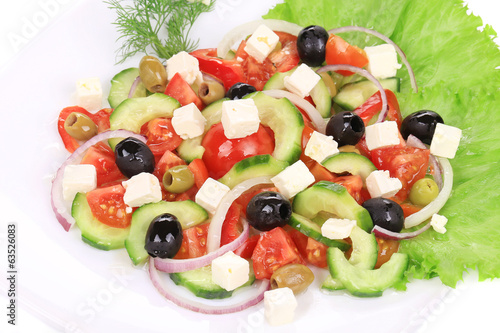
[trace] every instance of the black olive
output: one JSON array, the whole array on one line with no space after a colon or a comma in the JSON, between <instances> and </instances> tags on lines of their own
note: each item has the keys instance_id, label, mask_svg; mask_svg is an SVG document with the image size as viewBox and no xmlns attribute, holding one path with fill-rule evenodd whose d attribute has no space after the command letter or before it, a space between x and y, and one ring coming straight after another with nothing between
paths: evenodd
<instances>
[{"instance_id":1,"label":"black olive","mask_svg":"<svg viewBox=\"0 0 500 333\"><path fill-rule=\"evenodd\" d=\"M176 216L168 213L164 213L154 218L150 225L146 234L145 243L145 249L152 257L167 258L173 258L177 253L181 247L183 238L182 227Z\"/></svg>"},{"instance_id":2,"label":"black olive","mask_svg":"<svg viewBox=\"0 0 500 333\"><path fill-rule=\"evenodd\" d=\"M240 99L247 95L251 93L256 92L256 88L253 86L249 84L238 82L229 88L227 92L226 96L232 100L239 99Z\"/></svg>"},{"instance_id":3,"label":"black olive","mask_svg":"<svg viewBox=\"0 0 500 333\"><path fill-rule=\"evenodd\" d=\"M312 25L305 28L299 32L297 39L297 50L300 58L303 62L309 66L313 67L317 66L321 66L325 60L326 49L326 45L329 37L328 33L322 26Z\"/></svg>"},{"instance_id":4,"label":"black olive","mask_svg":"<svg viewBox=\"0 0 500 333\"><path fill-rule=\"evenodd\" d=\"M365 201L362 205L365 209L367 209L373 221L373 224L394 232L399 232L402 230L404 223L404 219L403 210L399 204L389 199L377 197Z\"/></svg>"},{"instance_id":5,"label":"black olive","mask_svg":"<svg viewBox=\"0 0 500 333\"><path fill-rule=\"evenodd\" d=\"M445 123L440 115L433 111L427 110L422 110L413 113L407 116L403 121L401 125L401 133L405 141L411 133L413 135L426 144L430 144L432 140L434 134L435 128L437 123Z\"/></svg>"},{"instance_id":6,"label":"black olive","mask_svg":"<svg viewBox=\"0 0 500 333\"><path fill-rule=\"evenodd\" d=\"M144 143L139 140L132 137L129 137L118 143L115 148L115 160L118 167L122 174L129 178L142 172L152 173L154 171L155 163L154 156L149 147Z\"/></svg>"},{"instance_id":7,"label":"black olive","mask_svg":"<svg viewBox=\"0 0 500 333\"><path fill-rule=\"evenodd\" d=\"M281 227L287 224L290 218L292 211L291 204L284 196L277 192L267 191L255 195L250 201L247 206L246 212L248 221L251 226L260 231L268 231L277 227Z\"/></svg>"},{"instance_id":8,"label":"black olive","mask_svg":"<svg viewBox=\"0 0 500 333\"><path fill-rule=\"evenodd\" d=\"M335 114L330 119L326 128L325 134L333 137L335 141L337 141L339 147L347 145L356 145L363 136L365 132L365 126L363 120L359 116L352 112L346 111Z\"/></svg>"}]
</instances>

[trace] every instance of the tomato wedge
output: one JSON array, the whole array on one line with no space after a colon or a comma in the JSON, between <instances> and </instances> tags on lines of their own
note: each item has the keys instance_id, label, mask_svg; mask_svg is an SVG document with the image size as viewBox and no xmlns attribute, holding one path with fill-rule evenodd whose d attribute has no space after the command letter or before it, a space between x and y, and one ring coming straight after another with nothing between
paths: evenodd
<instances>
[{"instance_id":1,"label":"tomato wedge","mask_svg":"<svg viewBox=\"0 0 500 333\"><path fill-rule=\"evenodd\" d=\"M104 184L113 182L118 180L125 179L125 178L118 168L115 162L115 157L114 153L111 148L104 143L100 142L93 146L88 149L81 161L81 164L90 164L95 166L97 175L97 188Z\"/></svg>"},{"instance_id":2,"label":"tomato wedge","mask_svg":"<svg viewBox=\"0 0 500 333\"><path fill-rule=\"evenodd\" d=\"M294 242L300 254L304 260L313 265L318 267L323 268L327 267L327 259L326 255L328 246L309 237L305 235L299 231L295 229L290 229L288 233Z\"/></svg>"},{"instance_id":3,"label":"tomato wedge","mask_svg":"<svg viewBox=\"0 0 500 333\"><path fill-rule=\"evenodd\" d=\"M201 225L196 226L183 230L183 240L180 248L174 259L186 259L199 257L205 255L206 253L207 233L208 235L209 222Z\"/></svg>"},{"instance_id":4,"label":"tomato wedge","mask_svg":"<svg viewBox=\"0 0 500 333\"><path fill-rule=\"evenodd\" d=\"M242 207L234 202L229 208L222 226L221 233L221 237L220 246L222 246L232 242L240 235L242 231L240 227L241 225L239 222L241 214Z\"/></svg>"},{"instance_id":5,"label":"tomato wedge","mask_svg":"<svg viewBox=\"0 0 500 333\"><path fill-rule=\"evenodd\" d=\"M176 73L169 82L166 88L165 93L167 95L174 98L183 106L194 103L200 111L205 107L202 101L191 87L182 77L179 73Z\"/></svg>"},{"instance_id":6,"label":"tomato wedge","mask_svg":"<svg viewBox=\"0 0 500 333\"><path fill-rule=\"evenodd\" d=\"M326 49L326 62L328 65L335 64L346 64L362 68L368 64L368 58L364 50L356 46L351 45L339 36L331 34L327 42ZM343 70L339 70L338 73L345 76L349 76L355 74L352 72Z\"/></svg>"},{"instance_id":7,"label":"tomato wedge","mask_svg":"<svg viewBox=\"0 0 500 333\"><path fill-rule=\"evenodd\" d=\"M189 163L188 167L192 172L194 176L195 186L199 189L208 178L209 178L208 171L202 159L195 159Z\"/></svg>"},{"instance_id":8,"label":"tomato wedge","mask_svg":"<svg viewBox=\"0 0 500 333\"><path fill-rule=\"evenodd\" d=\"M171 122L171 119L163 118L157 118L148 122L141 127L141 133L148 138L146 143L152 152L156 156L160 156L164 154L167 150L172 151L178 147L182 143L182 139L175 131Z\"/></svg>"},{"instance_id":9,"label":"tomato wedge","mask_svg":"<svg viewBox=\"0 0 500 333\"><path fill-rule=\"evenodd\" d=\"M355 113L360 116L366 126L371 122L375 115L379 114L382 108L382 100L380 91L378 91L373 95L364 103L353 111ZM387 97L388 109L387 120L396 121L398 125L398 128L400 128L402 121L402 117L399 104L395 95L391 90L385 89L385 92Z\"/></svg>"},{"instance_id":10,"label":"tomato wedge","mask_svg":"<svg viewBox=\"0 0 500 333\"><path fill-rule=\"evenodd\" d=\"M132 214L126 212L126 206L123 200L125 189L120 183L112 186L100 188L90 191L86 195L88 203L94 217L101 222L111 227L118 228L125 228L129 226L131 222Z\"/></svg>"}]
</instances>

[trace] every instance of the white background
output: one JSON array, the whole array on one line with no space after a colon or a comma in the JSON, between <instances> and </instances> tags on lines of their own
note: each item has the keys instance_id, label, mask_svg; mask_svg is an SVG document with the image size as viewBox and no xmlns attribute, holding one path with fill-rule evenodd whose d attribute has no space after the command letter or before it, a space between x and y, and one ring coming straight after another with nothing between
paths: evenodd
<instances>
[{"instance_id":1,"label":"white background","mask_svg":"<svg viewBox=\"0 0 500 333\"><path fill-rule=\"evenodd\" d=\"M51 28L69 12L85 1L81 0L23 0L4 2L0 7L0 73L4 82L25 83L17 87L17 96L0 95L2 99L16 99L20 105L24 99L36 98L37 86L49 84L51 70L43 71L42 75L31 76L25 69L45 66L36 55L30 54L39 39L46 34L52 33ZM422 308L415 308L422 325L421 332L445 332L500 331L498 316L500 293L500 281L476 283L477 279L474 274L456 289L448 293L440 293ZM48 306L40 315L40 308L33 310L32 303L25 302L18 313L18 326L15 328L5 325L5 310L0 311L0 332L51 332L54 330L38 319L46 315L51 316L51 322L58 319ZM499 18L500 6L496 0L469 0L469 7L500 32ZM42 233L41 226L32 225L28 231L19 225L24 248L20 254L36 257L37 248L30 248L37 240L36 233ZM242 22L239 16L226 15L246 10L234 8L237 3L244 7L243 1L233 0L226 0L227 7L217 13L224 16L224 30ZM23 286L24 281L36 279L36 273L50 275L53 268L44 265L44 258L40 257L37 270L27 267L19 272L19 285ZM34 56L19 69L18 75L23 76L25 80L13 80L11 76L5 76L2 71L10 69L17 59L27 54ZM203 38L201 47L214 47L222 36L218 34L208 34L202 29L198 28L195 33ZM1 217L2 229L7 221L21 221L25 213L19 206ZM277 1L253 1L252 18L256 18L265 13L270 5ZM57 57L65 46L64 39L59 42L49 45L47 51L52 57ZM72 262L72 254L62 254L58 265L67 265L68 269L80 269L79 265ZM9 193L20 193L18 189L1 188L0 199L5 209L9 203ZM44 299L36 299L37 290L24 291L20 289L19 294L32 300L37 304L44 304ZM76 78L88 73L79 73L77 64L74 68L53 68L59 71L73 71ZM92 27L93 13L85 12L80 20L88 20L89 34ZM43 252L59 251L57 246L47 243ZM1 114L27 111L1 107ZM112 64L114 59L100 59L99 50L95 50L96 57L92 61L107 61ZM4 129L7 124L2 122L1 147L7 139ZM75 277L74 283L69 283L75 288L83 288L79 277ZM52 91L54 97L67 93L72 89L65 91ZM4 308L5 295L0 295L0 309ZM26 174L32 172L34 166L24 166ZM7 163L7 156L3 156L3 146L0 151L3 163ZM20 264L31 261L27 258L19 257ZM5 251L0 248L0 261L3 260ZM109 50L117 49L110 40ZM390 325L380 331L391 332ZM30 119L29 112L21 116ZM54 288L57 288L57 278L54 279ZM25 276L23 272L30 272L30 277ZM205 326L201 322L200 332ZM89 73L88 75L99 75L99 73ZM20 36L25 39L17 38L13 35ZM434 283L427 281L430 286ZM65 307L66 303L59 306Z\"/></svg>"}]
</instances>

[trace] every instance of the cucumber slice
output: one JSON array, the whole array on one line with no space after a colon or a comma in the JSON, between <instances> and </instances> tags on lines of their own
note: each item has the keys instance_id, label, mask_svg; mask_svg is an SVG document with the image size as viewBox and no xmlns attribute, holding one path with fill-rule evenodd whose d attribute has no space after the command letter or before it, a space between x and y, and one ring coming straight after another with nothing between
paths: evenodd
<instances>
[{"instance_id":1,"label":"cucumber slice","mask_svg":"<svg viewBox=\"0 0 500 333\"><path fill-rule=\"evenodd\" d=\"M350 152L341 152L337 154L326 158L321 164L327 169L331 172L335 173L340 174L347 172L353 175L360 175L364 183L365 182L370 173L377 169L371 161L366 157L362 155L356 153Z\"/></svg>"},{"instance_id":2,"label":"cucumber slice","mask_svg":"<svg viewBox=\"0 0 500 333\"><path fill-rule=\"evenodd\" d=\"M139 68L129 68L120 72L114 76L111 80L111 86L110 91L108 97L108 101L111 107L111 108L115 108L122 102L127 99L132 85L136 79L139 75ZM147 97L147 90L141 81L137 86L133 97Z\"/></svg>"},{"instance_id":3,"label":"cucumber slice","mask_svg":"<svg viewBox=\"0 0 500 333\"><path fill-rule=\"evenodd\" d=\"M344 218L357 221L357 225L364 230L370 232L373 226L372 220L368 211L357 203L347 191L346 188L338 184L326 181L320 181L307 189L297 194L294 199L292 206L293 211L309 219L313 219L319 212L323 211L335 214L338 218Z\"/></svg>"},{"instance_id":4,"label":"cucumber slice","mask_svg":"<svg viewBox=\"0 0 500 333\"><path fill-rule=\"evenodd\" d=\"M184 201L171 202L163 201L144 205L140 207L133 213L132 218L130 232L129 236L125 240L125 246L130 257L135 265L142 263L148 258L148 254L144 247L145 245L146 234L150 224L155 217L161 214L168 213L176 216L184 229L197 225L208 219L208 213L200 206L189 199Z\"/></svg>"},{"instance_id":5,"label":"cucumber slice","mask_svg":"<svg viewBox=\"0 0 500 333\"><path fill-rule=\"evenodd\" d=\"M71 213L81 231L82 240L92 246L102 250L109 250L123 248L125 240L129 236L130 227L124 228L117 228L111 227L101 222L94 217L87 201L85 193L77 193L73 202Z\"/></svg>"},{"instance_id":6,"label":"cucumber slice","mask_svg":"<svg viewBox=\"0 0 500 333\"><path fill-rule=\"evenodd\" d=\"M336 248L329 248L327 251L327 260L331 276L338 279L346 288L349 292L355 296L364 297L374 297L381 296L384 291L403 279L406 270L408 266L409 260L408 255L400 253L394 253L389 261L382 265L379 269L373 270L357 267L347 261L343 252Z\"/></svg>"},{"instance_id":7,"label":"cucumber slice","mask_svg":"<svg viewBox=\"0 0 500 333\"><path fill-rule=\"evenodd\" d=\"M324 81L320 80L316 86L311 90L310 95L318 111L322 115L323 119L331 116L332 99L329 91ZM296 68L295 68L287 72L281 73L279 72L274 74L268 81L263 88L263 90L286 90L284 83L285 77L290 76L294 72Z\"/></svg>"},{"instance_id":8,"label":"cucumber slice","mask_svg":"<svg viewBox=\"0 0 500 333\"><path fill-rule=\"evenodd\" d=\"M351 246L349 244L343 241L330 239L326 237L322 236L321 229L319 225L308 219L296 213L292 213L289 223L290 226L299 231L307 236L312 238L330 247L336 247L344 251L348 250Z\"/></svg>"},{"instance_id":9,"label":"cucumber slice","mask_svg":"<svg viewBox=\"0 0 500 333\"><path fill-rule=\"evenodd\" d=\"M206 266L198 269L180 273L171 273L170 277L175 284L183 286L192 292L195 296L208 299L224 299L232 296L234 290L227 291L227 290L221 287L212 281L212 275L211 266ZM248 282L237 288L235 290L252 285L255 280L255 276L251 268Z\"/></svg>"},{"instance_id":10,"label":"cucumber slice","mask_svg":"<svg viewBox=\"0 0 500 333\"><path fill-rule=\"evenodd\" d=\"M352 111L361 105L370 97L378 91L378 89L373 82L365 80L357 82L351 83L344 85L339 93L333 98L333 101L345 110ZM379 80L380 83L384 89L388 89L394 92L399 92L400 88L400 78L393 77L390 78Z\"/></svg>"},{"instance_id":11,"label":"cucumber slice","mask_svg":"<svg viewBox=\"0 0 500 333\"><path fill-rule=\"evenodd\" d=\"M270 155L258 155L246 158L238 162L221 178L217 180L231 188L232 188L243 181L256 177L267 176L274 176L281 172L288 166L288 162L281 161L274 158Z\"/></svg>"}]
</instances>

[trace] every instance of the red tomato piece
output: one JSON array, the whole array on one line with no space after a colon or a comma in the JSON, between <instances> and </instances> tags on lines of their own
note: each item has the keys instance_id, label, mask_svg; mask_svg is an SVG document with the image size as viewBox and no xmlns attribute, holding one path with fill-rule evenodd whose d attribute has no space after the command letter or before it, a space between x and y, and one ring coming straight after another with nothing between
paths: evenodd
<instances>
[{"instance_id":1,"label":"red tomato piece","mask_svg":"<svg viewBox=\"0 0 500 333\"><path fill-rule=\"evenodd\" d=\"M207 168L210 177L217 179L225 175L234 164L245 158L257 155L270 154L274 151L274 141L261 124L257 132L245 137L237 139L228 139L225 135L222 123L217 123L211 127L202 140L202 145L205 149L203 156L203 161Z\"/></svg>"},{"instance_id":2,"label":"red tomato piece","mask_svg":"<svg viewBox=\"0 0 500 333\"><path fill-rule=\"evenodd\" d=\"M110 147L105 144L101 142L89 148L82 159L80 164L90 164L95 166L97 175L97 186L99 187L105 184L120 180L125 178L118 168L115 162L115 157L114 153Z\"/></svg>"},{"instance_id":3,"label":"red tomato piece","mask_svg":"<svg viewBox=\"0 0 500 333\"><path fill-rule=\"evenodd\" d=\"M358 204L362 204L364 200L364 196L362 195L363 181L360 175L348 175L344 176L336 177L337 178L333 181L345 187L349 193L358 203Z\"/></svg>"},{"instance_id":4,"label":"red tomato piece","mask_svg":"<svg viewBox=\"0 0 500 333\"><path fill-rule=\"evenodd\" d=\"M346 64L362 68L368 64L368 58L364 50L356 46L351 45L340 37L332 34L329 38L327 42L326 49L326 62L328 65L335 64ZM338 73L345 76L349 76L354 74L353 72L341 70Z\"/></svg>"},{"instance_id":5,"label":"red tomato piece","mask_svg":"<svg viewBox=\"0 0 500 333\"><path fill-rule=\"evenodd\" d=\"M403 210L404 217L406 218L411 215L421 210L422 208L422 207L414 205L410 203L400 203L400 205Z\"/></svg>"},{"instance_id":6,"label":"red tomato piece","mask_svg":"<svg viewBox=\"0 0 500 333\"><path fill-rule=\"evenodd\" d=\"M165 90L165 94L176 99L183 106L194 103L200 111L205 107L202 101L188 83L183 79L179 73L176 73L169 82Z\"/></svg>"},{"instance_id":7,"label":"red tomato piece","mask_svg":"<svg viewBox=\"0 0 500 333\"><path fill-rule=\"evenodd\" d=\"M132 214L126 212L126 206L123 200L125 189L121 184L100 188L90 191L86 194L87 201L94 217L101 222L111 227L118 228L125 228L130 225Z\"/></svg>"},{"instance_id":8,"label":"red tomato piece","mask_svg":"<svg viewBox=\"0 0 500 333\"><path fill-rule=\"evenodd\" d=\"M355 113L360 116L363 121L365 125L368 125L374 116L379 114L382 108L382 100L380 91L378 91L373 95L364 103L353 111ZM385 92L387 97L388 109L387 120L396 121L398 125L398 128L400 128L402 121L402 117L399 104L395 95L391 90L385 88Z\"/></svg>"},{"instance_id":9,"label":"red tomato piece","mask_svg":"<svg viewBox=\"0 0 500 333\"><path fill-rule=\"evenodd\" d=\"M153 173L159 180L161 184L164 173L169 169L175 166L182 165L186 165L185 161L172 152L167 150L162 156L156 164Z\"/></svg>"},{"instance_id":10,"label":"red tomato piece","mask_svg":"<svg viewBox=\"0 0 500 333\"><path fill-rule=\"evenodd\" d=\"M233 203L229 208L222 226L221 231L221 237L220 246L222 246L232 242L241 234L241 225L239 222L241 214L241 206L235 203Z\"/></svg>"},{"instance_id":11,"label":"red tomato piece","mask_svg":"<svg viewBox=\"0 0 500 333\"><path fill-rule=\"evenodd\" d=\"M327 261L326 254L328 247L324 244L313 239L305 235L296 229L293 229L288 231L289 236L291 237L295 244L302 258L309 263L318 267L324 268L327 267Z\"/></svg>"},{"instance_id":12,"label":"red tomato piece","mask_svg":"<svg viewBox=\"0 0 500 333\"><path fill-rule=\"evenodd\" d=\"M208 178L209 178L208 171L202 159L195 159L189 163L188 167L192 172L194 176L195 186L199 189Z\"/></svg>"},{"instance_id":13,"label":"red tomato piece","mask_svg":"<svg viewBox=\"0 0 500 333\"><path fill-rule=\"evenodd\" d=\"M98 127L98 132L100 133L106 131L110 129L110 123L109 119L111 114L114 110L111 108L104 108L97 112L97 113L93 114L91 118Z\"/></svg>"},{"instance_id":14,"label":"red tomato piece","mask_svg":"<svg viewBox=\"0 0 500 333\"><path fill-rule=\"evenodd\" d=\"M245 259L250 259L252 255L256 245L260 237L260 235L254 235L250 237L241 245L241 246L234 251L235 254Z\"/></svg>"},{"instance_id":15,"label":"red tomato piece","mask_svg":"<svg viewBox=\"0 0 500 333\"><path fill-rule=\"evenodd\" d=\"M276 31L275 33L279 36L279 39L282 46L280 50L273 51L268 57L274 65L278 72L286 72L292 69L298 65L300 61L300 58L297 49L297 37L291 34Z\"/></svg>"},{"instance_id":16,"label":"red tomato piece","mask_svg":"<svg viewBox=\"0 0 500 333\"><path fill-rule=\"evenodd\" d=\"M379 170L388 170L391 176L399 179L404 187L395 195L402 203L407 197L411 188L416 181L424 177L427 171L429 161L430 151L427 149L422 149L410 147L385 147L371 150L372 161Z\"/></svg>"},{"instance_id":17,"label":"red tomato piece","mask_svg":"<svg viewBox=\"0 0 500 333\"><path fill-rule=\"evenodd\" d=\"M176 255L173 259L186 259L199 257L205 255L206 253L207 233L208 235L209 222L201 225L196 226L183 230L183 239L181 247Z\"/></svg>"},{"instance_id":18,"label":"red tomato piece","mask_svg":"<svg viewBox=\"0 0 500 333\"><path fill-rule=\"evenodd\" d=\"M378 245L378 256L376 264L374 268L377 269L385 263L391 258L392 254L397 252L399 248L399 241L393 240L384 239L376 237L376 238Z\"/></svg>"},{"instance_id":19,"label":"red tomato piece","mask_svg":"<svg viewBox=\"0 0 500 333\"><path fill-rule=\"evenodd\" d=\"M172 151L178 147L182 143L182 139L175 131L171 122L171 119L163 118L157 118L148 122L142 126L141 130L141 134L147 137L147 141L146 143L151 150L155 156L162 155L167 151Z\"/></svg>"},{"instance_id":20,"label":"red tomato piece","mask_svg":"<svg viewBox=\"0 0 500 333\"><path fill-rule=\"evenodd\" d=\"M275 270L287 264L294 263L304 263L300 255L296 246L293 241L283 228L278 227L269 231L261 233L260 237L252 255L253 267L255 275L257 279L269 279Z\"/></svg>"}]
</instances>

